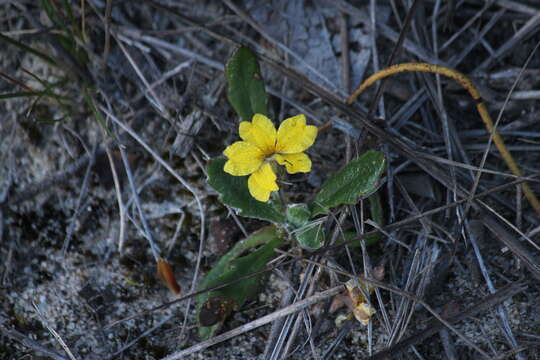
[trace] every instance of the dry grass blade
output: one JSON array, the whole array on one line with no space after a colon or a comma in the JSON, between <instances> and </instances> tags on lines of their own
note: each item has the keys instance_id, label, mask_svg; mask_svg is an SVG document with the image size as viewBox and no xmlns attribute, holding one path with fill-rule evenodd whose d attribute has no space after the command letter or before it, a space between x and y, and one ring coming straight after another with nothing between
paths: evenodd
<instances>
[{"instance_id":1,"label":"dry grass blade","mask_svg":"<svg viewBox=\"0 0 540 360\"><path fill-rule=\"evenodd\" d=\"M457 335L463 341L476 351L487 359L491 357L488 354L477 346L462 333L454 327L428 304L413 293L396 288L385 283L372 278L367 278L359 275L355 275L342 271L339 269L326 266L308 259L302 259L306 262L315 264L346 276L352 279L357 278L361 281L370 285L376 287L389 291L394 294L400 295L422 306L446 327Z\"/></svg>"},{"instance_id":2,"label":"dry grass blade","mask_svg":"<svg viewBox=\"0 0 540 360\"><path fill-rule=\"evenodd\" d=\"M500 241L512 251L512 253L518 257L537 280L540 280L540 265L532 254L516 239L496 221L491 217L484 215L481 220L489 230L494 234L496 239Z\"/></svg>"},{"instance_id":3,"label":"dry grass blade","mask_svg":"<svg viewBox=\"0 0 540 360\"><path fill-rule=\"evenodd\" d=\"M456 315L446 319L449 323L454 324L465 319L469 318L486 311L517 294L524 291L526 287L525 283L522 282L518 283L514 283L498 290L496 293L489 295L483 298L468 309ZM386 359L390 355L395 355L405 350L410 346L417 344L434 335L444 327L443 323L437 322L421 332L416 334L414 334L389 348L376 354L369 359L376 360Z\"/></svg>"},{"instance_id":4,"label":"dry grass blade","mask_svg":"<svg viewBox=\"0 0 540 360\"><path fill-rule=\"evenodd\" d=\"M187 349L172 354L162 359L163 360L172 360L179 359L188 355L195 353L244 333L248 332L283 317L300 311L307 307L317 303L335 295L344 290L342 285L326 290L294 303L289 306L262 317L228 332L222 334L203 342L201 342Z\"/></svg>"},{"instance_id":5,"label":"dry grass blade","mask_svg":"<svg viewBox=\"0 0 540 360\"><path fill-rule=\"evenodd\" d=\"M68 358L63 356L52 350L40 344L21 333L15 330L8 329L2 325L0 325L0 329L1 333L5 336L21 343L25 346L36 351L41 353L49 357L54 360L67 360Z\"/></svg>"}]
</instances>

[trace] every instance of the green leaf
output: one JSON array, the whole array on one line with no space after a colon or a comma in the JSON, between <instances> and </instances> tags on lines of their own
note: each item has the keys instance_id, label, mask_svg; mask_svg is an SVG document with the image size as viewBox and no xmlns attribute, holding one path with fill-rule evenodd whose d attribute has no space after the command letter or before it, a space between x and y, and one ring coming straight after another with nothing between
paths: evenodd
<instances>
[{"instance_id":1,"label":"green leaf","mask_svg":"<svg viewBox=\"0 0 540 360\"><path fill-rule=\"evenodd\" d=\"M300 228L308 223L311 216L311 212L306 204L290 204L287 209L287 215L286 213L287 222L292 225L296 228Z\"/></svg>"},{"instance_id":2,"label":"green leaf","mask_svg":"<svg viewBox=\"0 0 540 360\"><path fill-rule=\"evenodd\" d=\"M293 233L299 245L303 248L307 250L314 250L318 249L324 245L325 237L323 226L323 222L317 222L317 221L306 225L298 229Z\"/></svg>"},{"instance_id":3,"label":"green leaf","mask_svg":"<svg viewBox=\"0 0 540 360\"><path fill-rule=\"evenodd\" d=\"M384 222L383 211L380 196L378 192L373 194L368 198L370 213L370 215L373 221L380 227L384 226ZM369 238L373 238L373 242L377 242L380 240L381 234L380 232L376 232L376 233L369 237ZM368 238L366 238L366 245L368 245Z\"/></svg>"},{"instance_id":4,"label":"green leaf","mask_svg":"<svg viewBox=\"0 0 540 360\"><path fill-rule=\"evenodd\" d=\"M284 214L277 209L270 203L261 202L252 197L248 189L247 180L247 176L233 176L224 172L223 169L226 159L222 158L218 158L210 162L207 169L209 179L208 180L209 185L217 191L221 196L221 201L225 204L239 210L239 215L249 217L281 223L285 220Z\"/></svg>"},{"instance_id":5,"label":"green leaf","mask_svg":"<svg viewBox=\"0 0 540 360\"><path fill-rule=\"evenodd\" d=\"M380 152L369 150L360 157L351 161L341 170L337 173L331 176L324 184L311 205L312 215L327 213L328 209L339 205L348 204L352 205L356 203L360 196L366 195L374 191L384 170L385 162L384 155Z\"/></svg>"},{"instance_id":6,"label":"green leaf","mask_svg":"<svg viewBox=\"0 0 540 360\"><path fill-rule=\"evenodd\" d=\"M310 219L312 214L309 208L306 204L290 204L287 209L286 220L287 218L287 223L293 227L293 236L301 247L308 250L314 250L320 248L324 243L324 232L320 222L315 221L310 223Z\"/></svg>"},{"instance_id":7,"label":"green leaf","mask_svg":"<svg viewBox=\"0 0 540 360\"><path fill-rule=\"evenodd\" d=\"M198 286L199 290L225 283L245 275L262 270L266 264L274 255L274 248L281 246L284 242L277 232L276 227L272 225L262 229L236 244L229 252L225 254L205 277ZM197 318L199 322L199 335L202 339L206 339L216 334L231 311L239 309L247 300L258 292L261 278L261 274L232 284L220 289L206 293L197 297ZM258 249L243 257L239 257L243 252L262 244ZM215 322L207 327L200 324L209 321Z\"/></svg>"},{"instance_id":8,"label":"green leaf","mask_svg":"<svg viewBox=\"0 0 540 360\"><path fill-rule=\"evenodd\" d=\"M268 116L267 105L267 96L257 60L255 55L248 47L239 47L227 62L225 69L228 85L227 93L229 101L237 113L243 121L250 121L255 113L259 113Z\"/></svg>"}]
</instances>

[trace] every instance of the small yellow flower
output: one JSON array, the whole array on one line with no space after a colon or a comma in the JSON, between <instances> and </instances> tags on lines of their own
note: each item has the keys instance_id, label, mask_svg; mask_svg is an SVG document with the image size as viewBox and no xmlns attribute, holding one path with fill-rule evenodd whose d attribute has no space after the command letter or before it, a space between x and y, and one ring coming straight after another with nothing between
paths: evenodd
<instances>
[{"instance_id":1,"label":"small yellow flower","mask_svg":"<svg viewBox=\"0 0 540 360\"><path fill-rule=\"evenodd\" d=\"M237 141L225 149L224 154L228 159L224 166L224 171L235 176L241 176L250 175L248 182L248 188L252 196L259 201L265 202L269 200L270 192L279 190L272 162L284 165L288 173L309 172L311 168L311 160L303 151L310 147L314 142L317 135L317 127L306 125L305 115L301 114L284 120L277 131L271 120L261 114L255 114L251 122L245 121L240 123L239 134L243 141Z\"/></svg>"}]
</instances>

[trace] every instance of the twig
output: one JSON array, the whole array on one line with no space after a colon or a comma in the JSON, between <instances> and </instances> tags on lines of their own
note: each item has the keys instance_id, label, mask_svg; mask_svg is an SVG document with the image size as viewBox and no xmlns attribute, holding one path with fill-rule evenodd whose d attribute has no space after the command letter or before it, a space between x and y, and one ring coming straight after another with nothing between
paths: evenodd
<instances>
[{"instance_id":1,"label":"twig","mask_svg":"<svg viewBox=\"0 0 540 360\"><path fill-rule=\"evenodd\" d=\"M54 360L67 360L69 359L50 349L45 347L16 330L6 328L6 327L0 324L0 332L5 336L19 342L23 345L37 352L39 352L49 357Z\"/></svg>"},{"instance_id":2,"label":"twig","mask_svg":"<svg viewBox=\"0 0 540 360\"><path fill-rule=\"evenodd\" d=\"M103 55L102 60L102 65L104 69L107 65L107 62L110 50L110 28L111 20L112 4L113 0L106 0L106 7L104 19L104 26L105 38Z\"/></svg>"},{"instance_id":3,"label":"twig","mask_svg":"<svg viewBox=\"0 0 540 360\"><path fill-rule=\"evenodd\" d=\"M285 341L295 318L292 314L287 317L279 335L271 355L270 359L274 360L279 359L283 349ZM305 295L308 288L308 284L313 272L315 269L314 265L310 264L307 268L299 288L296 292L296 295L293 304L301 300ZM294 338L295 332L294 329L290 335L289 339ZM289 344L285 345L286 350L291 345ZM283 356L287 356L287 352L283 352Z\"/></svg>"},{"instance_id":4,"label":"twig","mask_svg":"<svg viewBox=\"0 0 540 360\"><path fill-rule=\"evenodd\" d=\"M293 58L308 69L321 80L331 87L331 88L340 92L342 91L336 88L334 84L316 69L307 62L300 56L288 48L283 44L275 39L265 32L259 24L244 10L237 5L231 0L223 0L224 3L241 18L245 21L258 32L258 33L275 46Z\"/></svg>"},{"instance_id":5,"label":"twig","mask_svg":"<svg viewBox=\"0 0 540 360\"><path fill-rule=\"evenodd\" d=\"M108 158L112 176L114 182L115 190L119 212L119 218L120 226L118 238L118 250L120 254L123 254L123 251L125 239L125 221L126 223L125 214L125 207L123 203L122 197L122 193L120 180L117 172L113 156L107 143L105 143L105 150Z\"/></svg>"},{"instance_id":6,"label":"twig","mask_svg":"<svg viewBox=\"0 0 540 360\"><path fill-rule=\"evenodd\" d=\"M98 146L96 142L92 150L89 154L90 158L83 180L80 191L80 193L75 206L75 210L67 228L66 232L66 236L62 248L62 253L65 257L65 255L69 247L70 242L75 228L76 222L82 208L83 200L87 193L89 184L91 171L94 164L96 151Z\"/></svg>"},{"instance_id":7,"label":"twig","mask_svg":"<svg viewBox=\"0 0 540 360\"><path fill-rule=\"evenodd\" d=\"M519 258L535 278L540 281L540 266L535 259L518 240L513 237L508 231L495 220L484 213L481 219L485 226L494 234L496 239L500 241L511 250L514 255ZM485 209L493 213L494 212L490 207L483 203Z\"/></svg>"},{"instance_id":8,"label":"twig","mask_svg":"<svg viewBox=\"0 0 540 360\"><path fill-rule=\"evenodd\" d=\"M323 267L342 275L347 276L353 279L355 278L362 282L391 292L407 298L417 303L423 307L447 328L456 334L461 339L480 354L487 359L491 358L488 354L473 343L469 339L456 329L445 319L439 314L428 304L423 300L411 292L405 291L377 280L358 275L356 276L347 272L342 271L339 269L319 263L313 261L305 258L301 260L303 261Z\"/></svg>"},{"instance_id":9,"label":"twig","mask_svg":"<svg viewBox=\"0 0 540 360\"><path fill-rule=\"evenodd\" d=\"M128 343L123 346L112 354L106 357L106 359L112 359L117 358L117 356L124 352L143 338L147 336L162 326L173 318L173 316L168 316L160 321L153 327L145 331L137 337Z\"/></svg>"},{"instance_id":10,"label":"twig","mask_svg":"<svg viewBox=\"0 0 540 360\"><path fill-rule=\"evenodd\" d=\"M515 45L520 42L532 31L540 24L540 12L539 12L534 16L522 27L506 42L497 49L494 54L487 59L478 66L472 73L476 73L487 68L493 61L499 58L504 55Z\"/></svg>"},{"instance_id":11,"label":"twig","mask_svg":"<svg viewBox=\"0 0 540 360\"><path fill-rule=\"evenodd\" d=\"M533 16L537 14L538 14L538 8L535 8L515 1L509 0L495 0L495 2L498 6L514 11L519 12Z\"/></svg>"},{"instance_id":12,"label":"twig","mask_svg":"<svg viewBox=\"0 0 540 360\"><path fill-rule=\"evenodd\" d=\"M347 15L341 12L338 18L340 31L341 57L341 76L342 86L345 92L349 94L351 86L350 79L350 69L351 71L349 52L349 41L347 21Z\"/></svg>"},{"instance_id":13,"label":"twig","mask_svg":"<svg viewBox=\"0 0 540 360\"><path fill-rule=\"evenodd\" d=\"M157 95L146 79L141 70L132 57L128 51L124 46L121 39L117 38L115 32L111 32L117 43L124 54L126 58L146 88L151 97L149 97L150 102L154 105L160 114L166 118L167 118L167 113L165 107L159 99Z\"/></svg>"},{"instance_id":14,"label":"twig","mask_svg":"<svg viewBox=\"0 0 540 360\"><path fill-rule=\"evenodd\" d=\"M205 216L203 207L199 195L191 185L185 180L164 160L135 132L128 126L118 119L104 107L100 106L101 111L108 115L112 121L118 125L140 144L145 150L151 154L158 163L162 166L188 190L193 194L199 211L200 221L200 234L198 255L191 284L190 293L194 293L199 272L203 249L204 249L205 233ZM186 309L186 319L190 306L192 297L185 298L189 300Z\"/></svg>"},{"instance_id":15,"label":"twig","mask_svg":"<svg viewBox=\"0 0 540 360\"><path fill-rule=\"evenodd\" d=\"M492 138L497 146L497 140L494 135L506 107L509 101L510 96L520 80L522 76L525 69L533 58L533 56L540 45L539 41L531 52L525 62L513 84L498 115L494 126L492 126L494 130L492 132L488 127L488 131L492 133L490 137L482 158L481 162L480 167L483 168L487 158L488 152ZM481 173L477 173L475 177L475 181L473 187L470 192L472 196L475 192L480 180ZM534 206L534 203L531 203L530 195L526 190L524 182L522 189L525 195L538 214L539 212L538 208ZM531 189L530 191L535 199L534 194ZM509 160L513 160L511 156ZM504 143L501 145L504 146Z\"/></svg>"},{"instance_id":16,"label":"twig","mask_svg":"<svg viewBox=\"0 0 540 360\"><path fill-rule=\"evenodd\" d=\"M516 282L498 290L495 294L491 294L481 299L467 310L460 313L445 320L449 323L453 324L476 315L487 310L500 303L525 290L526 288L526 284L522 282ZM380 352L368 359L373 360L382 360L387 358L390 356L395 356L404 351L409 347L422 342L444 328L444 324L437 322L428 328L403 340L391 347Z\"/></svg>"},{"instance_id":17,"label":"twig","mask_svg":"<svg viewBox=\"0 0 540 360\"><path fill-rule=\"evenodd\" d=\"M70 360L77 360L69 348L58 333L48 324L47 320L46 320L36 304L36 303L32 302L32 304L41 322L53 336L58 342L64 350L68 356Z\"/></svg>"},{"instance_id":18,"label":"twig","mask_svg":"<svg viewBox=\"0 0 540 360\"><path fill-rule=\"evenodd\" d=\"M162 359L163 360L172 360L179 359L185 356L196 353L209 347L235 337L242 334L253 330L287 315L293 314L309 306L340 293L345 288L341 285L340 285L324 291L323 291L303 300L296 302L289 306L262 317L251 322L202 342L199 343L189 348L172 354Z\"/></svg>"},{"instance_id":19,"label":"twig","mask_svg":"<svg viewBox=\"0 0 540 360\"><path fill-rule=\"evenodd\" d=\"M396 45L394 47L386 65L387 67L391 66L399 55L401 51L405 41L405 36L415 14L417 8L421 1L417 0L414 0L410 8L407 13L403 26L396 41ZM378 86L374 97L369 108L368 117L372 115L379 101L383 94L385 86L385 81L383 80ZM372 17L370 22L374 22L375 18L374 9L370 11L371 18ZM374 67L377 68L377 65Z\"/></svg>"},{"instance_id":20,"label":"twig","mask_svg":"<svg viewBox=\"0 0 540 360\"><path fill-rule=\"evenodd\" d=\"M279 335L280 331L284 324L285 319L281 318L273 322L270 332L268 336L267 342L263 356L264 360L269 360L272 353L272 349L275 348L275 344ZM291 300L293 300L293 291L291 287L287 287L284 293L281 298L281 306L283 307L290 304Z\"/></svg>"},{"instance_id":21,"label":"twig","mask_svg":"<svg viewBox=\"0 0 540 360\"><path fill-rule=\"evenodd\" d=\"M476 233L473 231L468 231L470 243L471 243L479 266L483 277L489 290L492 294L496 293L495 287L489 275L489 272L486 266L479 247L478 245ZM502 331L505 336L513 349L519 348L517 342L508 323L508 316L506 311L504 307L499 305L496 309L502 323L503 327ZM467 229L469 228L469 222L465 217L464 222ZM522 354L518 354L518 359L523 360Z\"/></svg>"},{"instance_id":22,"label":"twig","mask_svg":"<svg viewBox=\"0 0 540 360\"><path fill-rule=\"evenodd\" d=\"M153 237L153 235L149 227L144 213L141 206L133 177L133 176L125 150L125 146L121 144L118 145L126 173L129 185L131 189L133 201L134 201L141 223L142 223L145 236L148 241L153 255L156 262L158 262L160 258L160 251Z\"/></svg>"},{"instance_id":23,"label":"twig","mask_svg":"<svg viewBox=\"0 0 540 360\"><path fill-rule=\"evenodd\" d=\"M366 24L369 24L370 20L368 15L362 10L352 5L348 2L344 0L324 0L328 3L336 7L345 13L349 14L353 18L359 19ZM427 50L409 40L404 40L403 45L405 49L416 57L424 61L433 63L437 62L442 65L446 65L443 62L431 56ZM380 34L396 44L399 41L400 35L387 25L378 21L377 26Z\"/></svg>"}]
</instances>

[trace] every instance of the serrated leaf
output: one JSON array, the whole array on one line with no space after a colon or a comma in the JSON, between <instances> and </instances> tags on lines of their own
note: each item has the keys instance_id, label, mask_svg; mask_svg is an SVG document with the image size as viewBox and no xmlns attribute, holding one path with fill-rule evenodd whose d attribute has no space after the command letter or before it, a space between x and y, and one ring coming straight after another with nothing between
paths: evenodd
<instances>
[{"instance_id":1,"label":"serrated leaf","mask_svg":"<svg viewBox=\"0 0 540 360\"><path fill-rule=\"evenodd\" d=\"M229 252L225 254L205 277L198 286L199 290L225 283L245 275L262 270L268 261L275 255L274 248L281 246L284 242L274 226L268 226L253 234L235 245ZM202 339L206 339L216 334L231 311L240 308L247 300L258 292L261 278L260 274L217 290L206 293L197 297L197 317L199 321L199 335ZM217 322L210 326L202 326L200 316L206 305L217 310L214 318ZM262 244L258 249L247 255L239 257L244 251Z\"/></svg>"},{"instance_id":2,"label":"serrated leaf","mask_svg":"<svg viewBox=\"0 0 540 360\"><path fill-rule=\"evenodd\" d=\"M313 215L325 213L331 208L339 205L348 204L352 205L356 203L360 196L366 195L374 191L384 170L385 161L384 156L381 152L370 150L365 153L360 157L351 161L341 170L337 173L331 176L324 184L311 205Z\"/></svg>"},{"instance_id":3,"label":"serrated leaf","mask_svg":"<svg viewBox=\"0 0 540 360\"><path fill-rule=\"evenodd\" d=\"M221 201L225 204L239 210L239 215L249 217L281 223L285 218L284 214L277 209L270 203L261 202L253 198L249 192L247 182L247 176L233 176L224 172L223 169L226 159L222 158L218 158L210 162L207 169L209 179L208 180L209 185L217 191L221 196Z\"/></svg>"},{"instance_id":4,"label":"serrated leaf","mask_svg":"<svg viewBox=\"0 0 540 360\"><path fill-rule=\"evenodd\" d=\"M257 59L254 53L248 47L239 47L228 61L225 68L228 86L227 93L228 99L232 106L243 121L250 121L255 113L259 113L268 116L267 105L268 100Z\"/></svg>"}]
</instances>

